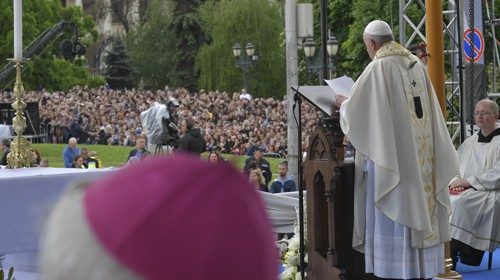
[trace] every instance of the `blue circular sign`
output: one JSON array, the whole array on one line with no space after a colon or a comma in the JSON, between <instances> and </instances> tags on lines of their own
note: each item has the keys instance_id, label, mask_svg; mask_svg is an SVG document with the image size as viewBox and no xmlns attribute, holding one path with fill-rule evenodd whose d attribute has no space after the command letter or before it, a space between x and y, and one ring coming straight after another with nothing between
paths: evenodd
<instances>
[{"instance_id":1,"label":"blue circular sign","mask_svg":"<svg viewBox=\"0 0 500 280\"><path fill-rule=\"evenodd\" d=\"M470 28L467 28L463 34L464 40L464 57L466 61L470 63L471 61L478 62L482 58L484 51L484 39L482 33L476 28L474 28L474 32L472 34Z\"/></svg>"}]
</instances>

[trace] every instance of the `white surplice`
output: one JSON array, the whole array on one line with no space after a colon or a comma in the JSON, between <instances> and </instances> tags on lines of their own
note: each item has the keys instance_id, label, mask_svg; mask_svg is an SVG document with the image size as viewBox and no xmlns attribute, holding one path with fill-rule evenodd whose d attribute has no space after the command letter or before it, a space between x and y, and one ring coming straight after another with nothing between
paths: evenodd
<instances>
[{"instance_id":1,"label":"white surplice","mask_svg":"<svg viewBox=\"0 0 500 280\"><path fill-rule=\"evenodd\" d=\"M470 189L454 197L453 212L450 224L450 231L451 237L471 246L479 250L493 252L495 248L500 246L500 135L495 136L489 143L478 142L478 134L468 138L460 147L458 151L460 162L459 174L456 175L454 179L461 178L467 179L471 184L474 189Z\"/></svg>"},{"instance_id":2,"label":"white surplice","mask_svg":"<svg viewBox=\"0 0 500 280\"><path fill-rule=\"evenodd\" d=\"M442 271L444 262L441 244L449 240L448 216L451 212L447 185L458 169L458 159L450 138L436 97L425 68L418 59L397 43L392 42L381 47L374 58L353 86L353 96L341 105L341 128L356 149L355 169L353 248L365 253L366 271L383 278L429 278ZM373 172L363 172L364 158L373 163ZM417 116L415 100L421 101L422 116ZM369 176L373 176L372 186L367 185ZM368 192L371 186L373 193Z\"/></svg>"}]
</instances>

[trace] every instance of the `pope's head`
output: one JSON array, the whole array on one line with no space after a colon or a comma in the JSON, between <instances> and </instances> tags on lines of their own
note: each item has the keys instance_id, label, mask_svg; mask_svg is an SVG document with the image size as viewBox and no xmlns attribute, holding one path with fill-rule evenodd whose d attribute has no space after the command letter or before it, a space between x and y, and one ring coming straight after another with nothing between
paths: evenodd
<instances>
[{"instance_id":1,"label":"pope's head","mask_svg":"<svg viewBox=\"0 0 500 280\"><path fill-rule=\"evenodd\" d=\"M131 165L91 184L80 184L68 189L57 204L48 220L40 248L42 278L47 280L70 279L74 280L87 279L149 279L153 280L176 279L199 280L222 279L257 279L272 280L277 279L278 257L271 229L260 197L239 171L224 162L213 164L188 155L177 155L170 157L161 157L144 160L140 165Z\"/></svg>"},{"instance_id":2,"label":"pope's head","mask_svg":"<svg viewBox=\"0 0 500 280\"><path fill-rule=\"evenodd\" d=\"M368 53L371 59L374 59L375 55L378 50L383 44L387 42L394 41L393 33L389 25L385 22L381 20L374 20L367 25L364 31L363 35L363 39Z\"/></svg>"}]
</instances>

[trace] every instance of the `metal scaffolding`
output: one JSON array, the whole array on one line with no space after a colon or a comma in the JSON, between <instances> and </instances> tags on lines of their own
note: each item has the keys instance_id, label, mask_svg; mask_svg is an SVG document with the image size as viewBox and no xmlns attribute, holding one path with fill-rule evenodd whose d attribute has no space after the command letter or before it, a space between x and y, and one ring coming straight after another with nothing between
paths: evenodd
<instances>
[{"instance_id":1,"label":"metal scaffolding","mask_svg":"<svg viewBox=\"0 0 500 280\"><path fill-rule=\"evenodd\" d=\"M442 27L444 38L444 52L446 64L446 80L445 84L446 90L446 101L448 116L448 120L447 124L453 140L456 140L460 136L461 128L461 111L460 95L465 92L462 88L460 81L460 69L464 67L459 67L461 60L459 56L461 52L463 42L460 22L462 21L458 5L459 0L449 0L444 2L446 7L443 11L443 22ZM423 42L427 44L427 39L425 35L425 23L426 19L425 10L425 1L421 0L399 0L399 37L400 43L406 47ZM492 38L492 43L490 47L487 46L485 52L489 52L493 55L491 61L485 61L485 63L491 70L487 72L490 83L487 90L487 96L494 99L500 97L500 93L498 92L497 77L500 65L500 57L498 49L500 42L496 40L495 26L500 24L500 19L497 19L494 13L495 0L483 1L483 12L486 16L483 29L485 34Z\"/></svg>"}]
</instances>

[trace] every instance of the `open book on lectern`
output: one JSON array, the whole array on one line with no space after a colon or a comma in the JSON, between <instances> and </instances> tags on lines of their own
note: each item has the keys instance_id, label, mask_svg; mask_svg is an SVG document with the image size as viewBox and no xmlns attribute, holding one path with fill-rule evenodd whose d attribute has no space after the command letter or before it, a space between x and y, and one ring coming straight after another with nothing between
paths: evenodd
<instances>
[{"instance_id":1,"label":"open book on lectern","mask_svg":"<svg viewBox=\"0 0 500 280\"><path fill-rule=\"evenodd\" d=\"M332 112L332 108L335 103L335 95L338 94L345 96L349 98L352 96L352 86L354 82L351 78L345 76L330 80L325 80L329 86L302 86L298 87L298 92L296 86L291 88L300 95L306 100L317 108L321 111L331 117Z\"/></svg>"}]
</instances>

